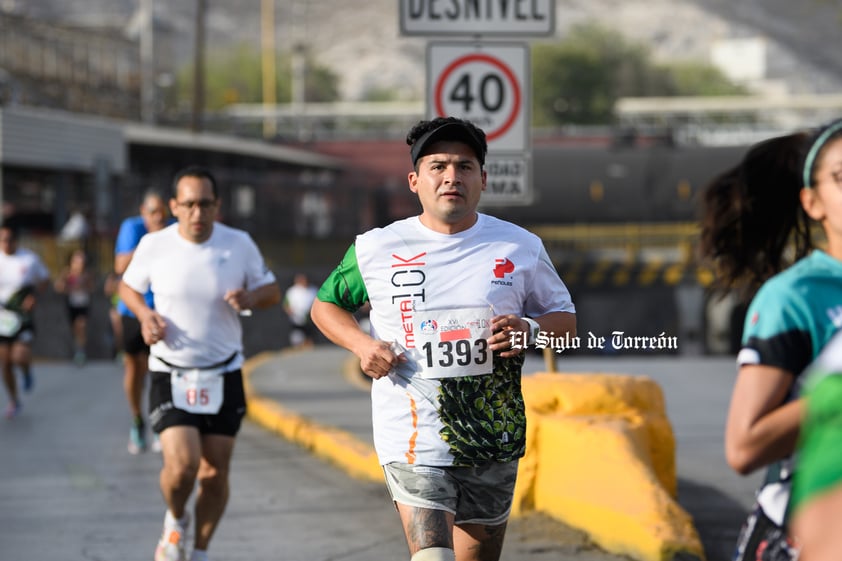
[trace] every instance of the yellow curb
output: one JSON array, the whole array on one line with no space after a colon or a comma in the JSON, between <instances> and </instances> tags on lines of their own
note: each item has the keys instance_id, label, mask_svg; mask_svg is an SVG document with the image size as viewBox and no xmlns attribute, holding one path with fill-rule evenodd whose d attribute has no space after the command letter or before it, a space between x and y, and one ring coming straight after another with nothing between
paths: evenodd
<instances>
[{"instance_id":1,"label":"yellow curb","mask_svg":"<svg viewBox=\"0 0 842 561\"><path fill-rule=\"evenodd\" d=\"M361 371L359 359L352 354L342 363L342 375L345 380L352 385L362 390L370 393L372 380Z\"/></svg>"},{"instance_id":2,"label":"yellow curb","mask_svg":"<svg viewBox=\"0 0 842 561\"><path fill-rule=\"evenodd\" d=\"M690 516L676 502L675 444L660 388L649 378L611 374L572 374L542 373L523 378L523 390L527 408L527 453L520 463L512 515L536 509L584 531L603 549L642 561L704 560L703 548ZM248 360L242 369L248 402L248 416L257 423L347 471L353 477L382 483L383 475L373 447L347 432L315 423L257 394L249 381L252 372L278 353L263 353ZM358 365L352 361L343 364L343 375L354 383L361 383L352 377Z\"/></svg>"},{"instance_id":3,"label":"yellow curb","mask_svg":"<svg viewBox=\"0 0 842 561\"><path fill-rule=\"evenodd\" d=\"M246 362L242 370L248 405L247 410L248 417L258 424L343 469L352 476L365 480L383 482L383 473L373 447L345 431L321 425L307 418L287 410L274 401L260 396L255 392L250 380L250 375L255 369L269 360L277 353L260 353Z\"/></svg>"}]
</instances>

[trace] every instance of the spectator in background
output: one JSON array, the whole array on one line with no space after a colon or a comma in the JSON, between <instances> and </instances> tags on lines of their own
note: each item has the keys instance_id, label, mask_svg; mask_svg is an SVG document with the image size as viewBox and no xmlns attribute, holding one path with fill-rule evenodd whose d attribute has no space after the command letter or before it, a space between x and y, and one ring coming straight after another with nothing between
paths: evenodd
<instances>
[{"instance_id":1,"label":"spectator in background","mask_svg":"<svg viewBox=\"0 0 842 561\"><path fill-rule=\"evenodd\" d=\"M121 319L124 371L124 390L132 417L129 439L127 447L130 454L137 454L147 449L146 426L142 412L142 400L146 377L149 348L143 339L138 320L128 307L121 300L117 306ZM156 191L150 190L144 196L139 210L141 214L125 219L121 225L115 245L114 273L121 276L128 266L140 239L147 233L161 230L169 223L167 207L163 196ZM147 290L144 296L148 306L154 309L154 299L151 290ZM160 451L157 437L153 436L153 451Z\"/></svg>"},{"instance_id":2,"label":"spectator in background","mask_svg":"<svg viewBox=\"0 0 842 561\"><path fill-rule=\"evenodd\" d=\"M89 222L84 213L81 209L75 209L71 214L59 233L59 240L63 242L81 242L84 248L90 234L90 229Z\"/></svg>"},{"instance_id":3,"label":"spectator in background","mask_svg":"<svg viewBox=\"0 0 842 561\"><path fill-rule=\"evenodd\" d=\"M317 293L317 288L310 284L308 277L303 273L297 273L294 277L294 282L286 291L283 301L283 307L291 322L290 343L293 347L300 348L312 346L314 342L314 329L310 317L310 310Z\"/></svg>"},{"instance_id":4,"label":"spectator in background","mask_svg":"<svg viewBox=\"0 0 842 561\"><path fill-rule=\"evenodd\" d=\"M70 255L68 264L59 274L54 284L54 289L65 297L73 341L73 361L80 366L84 364L86 359L87 337L87 327L92 293L95 287L95 281L93 273L89 270L87 253L81 249L76 249Z\"/></svg>"},{"instance_id":5,"label":"spectator in background","mask_svg":"<svg viewBox=\"0 0 842 561\"><path fill-rule=\"evenodd\" d=\"M19 235L17 229L5 224L0 227L0 365L2 369L3 381L10 401L5 413L6 418L10 419L19 414L21 406L18 394L14 366L21 370L24 391L31 391L34 381L31 366L31 345L34 335L33 314L38 294L44 290L49 282L49 272L39 256L30 250L18 246Z\"/></svg>"}]
</instances>

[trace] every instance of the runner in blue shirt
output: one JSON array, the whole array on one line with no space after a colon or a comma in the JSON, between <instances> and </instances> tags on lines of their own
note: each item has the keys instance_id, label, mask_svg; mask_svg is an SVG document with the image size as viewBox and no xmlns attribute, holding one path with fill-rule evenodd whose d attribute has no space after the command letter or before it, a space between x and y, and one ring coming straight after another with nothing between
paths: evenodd
<instances>
[{"instance_id":1,"label":"runner in blue shirt","mask_svg":"<svg viewBox=\"0 0 842 561\"><path fill-rule=\"evenodd\" d=\"M123 384L132 419L127 450L132 454L139 454L147 449L146 426L142 413L142 399L146 376L149 348L143 339L137 319L123 302L119 301L117 305L122 325L124 376ZM127 218L121 224L115 245L114 271L121 276L126 269L141 238L148 232L161 230L170 223L165 200L161 194L150 190L144 195L139 215ZM151 290L146 292L145 299L150 308L155 307ZM160 450L157 438L153 437L152 446L155 451Z\"/></svg>"}]
</instances>

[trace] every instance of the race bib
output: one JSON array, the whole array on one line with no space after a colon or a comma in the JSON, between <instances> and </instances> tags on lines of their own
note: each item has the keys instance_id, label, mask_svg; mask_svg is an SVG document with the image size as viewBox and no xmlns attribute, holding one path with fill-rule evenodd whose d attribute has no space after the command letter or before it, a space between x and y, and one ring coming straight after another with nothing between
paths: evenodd
<instances>
[{"instance_id":1,"label":"race bib","mask_svg":"<svg viewBox=\"0 0 842 561\"><path fill-rule=\"evenodd\" d=\"M17 313L6 309L0 308L0 336L9 337L13 336L18 333L22 325L22 321L21 316Z\"/></svg>"},{"instance_id":2,"label":"race bib","mask_svg":"<svg viewBox=\"0 0 842 561\"><path fill-rule=\"evenodd\" d=\"M222 405L224 397L224 379L225 373L224 369L172 369L171 374L171 384L173 405L177 408L191 413L204 414L217 414Z\"/></svg>"},{"instance_id":3,"label":"race bib","mask_svg":"<svg viewBox=\"0 0 842 561\"><path fill-rule=\"evenodd\" d=\"M492 334L491 328L492 308L486 307L417 311L414 320L414 330L416 346L412 354L417 366L417 370L422 377L431 379L482 375L491 373L493 368L492 353L488 346L487 338Z\"/></svg>"}]
</instances>

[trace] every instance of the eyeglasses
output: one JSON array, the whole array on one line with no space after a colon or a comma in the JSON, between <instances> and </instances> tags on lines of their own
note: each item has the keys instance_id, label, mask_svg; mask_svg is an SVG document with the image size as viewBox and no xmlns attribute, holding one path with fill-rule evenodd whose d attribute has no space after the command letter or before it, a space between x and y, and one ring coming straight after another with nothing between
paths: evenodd
<instances>
[{"instance_id":1,"label":"eyeglasses","mask_svg":"<svg viewBox=\"0 0 842 561\"><path fill-rule=\"evenodd\" d=\"M191 211L198 207L200 211L204 212L207 211L215 206L217 202L216 199L201 199L194 201L176 201L176 204L180 207L184 208Z\"/></svg>"}]
</instances>

